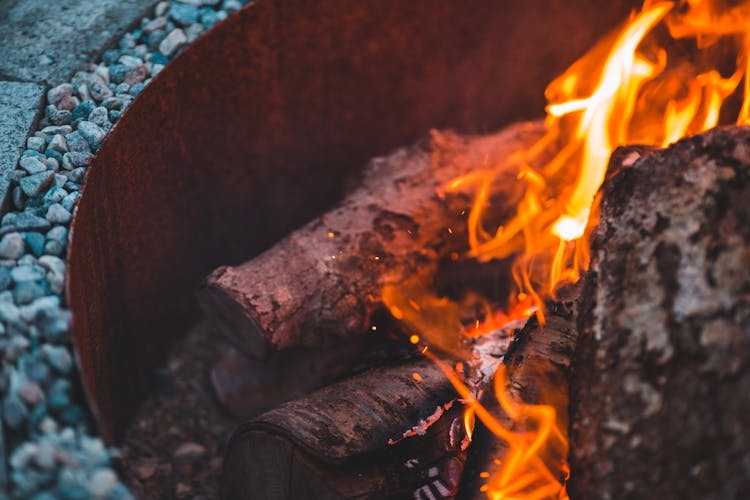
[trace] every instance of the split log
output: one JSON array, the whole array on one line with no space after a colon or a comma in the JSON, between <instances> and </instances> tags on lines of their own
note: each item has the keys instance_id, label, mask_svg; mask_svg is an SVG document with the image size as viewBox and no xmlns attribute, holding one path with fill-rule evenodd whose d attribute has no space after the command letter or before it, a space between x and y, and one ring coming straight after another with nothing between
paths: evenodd
<instances>
[{"instance_id":1,"label":"split log","mask_svg":"<svg viewBox=\"0 0 750 500\"><path fill-rule=\"evenodd\" d=\"M572 498L682 498L745 499L750 491L750 227L750 128L728 127L682 140L669 148L646 155L608 181L602 191L601 218L593 239L591 271L581 299L580 334L571 383L571 479L568 487Z\"/></svg>"},{"instance_id":2,"label":"split log","mask_svg":"<svg viewBox=\"0 0 750 500\"><path fill-rule=\"evenodd\" d=\"M334 339L361 335L368 330L370 317L381 305L381 291L388 283L400 283L418 270L430 269L442 258L465 247L465 225L474 195L470 190L439 195L451 180L482 167L490 167L496 173L498 192L494 193L492 213L503 221L517 204L522 191L515 179L518 167L508 158L538 141L543 131L542 125L536 122L511 125L497 134L478 137L464 137L449 133L433 132L428 140L413 147L399 149L390 156L373 160L367 169L360 187L354 191L336 208L294 232L258 257L237 267L220 267L207 278L199 296L204 313L245 353L262 358L277 350L295 346L321 345Z\"/></svg>"},{"instance_id":3,"label":"split log","mask_svg":"<svg viewBox=\"0 0 750 500\"><path fill-rule=\"evenodd\" d=\"M453 387L434 363L424 358L415 362L395 367L375 369L334 385L330 385L303 398L283 405L239 427L231 438L225 458L221 481L221 497L228 499L242 498L283 499L309 498L324 499L367 498L440 498L453 496L457 487L463 466L465 443L460 406ZM410 425L421 422L423 436L406 437ZM426 488L432 495L419 496Z\"/></svg>"}]
</instances>

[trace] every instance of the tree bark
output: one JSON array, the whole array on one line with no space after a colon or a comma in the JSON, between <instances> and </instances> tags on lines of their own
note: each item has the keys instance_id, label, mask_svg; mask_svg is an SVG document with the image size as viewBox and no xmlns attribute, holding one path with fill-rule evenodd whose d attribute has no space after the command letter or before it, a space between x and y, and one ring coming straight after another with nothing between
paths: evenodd
<instances>
[{"instance_id":1,"label":"tree bark","mask_svg":"<svg viewBox=\"0 0 750 500\"><path fill-rule=\"evenodd\" d=\"M362 184L335 209L299 229L256 258L237 267L220 267L207 278L199 296L203 308L209 318L245 353L262 359L275 351L291 347L316 345L368 332L371 315L381 306L381 291L388 283L399 283L415 273L433 268L440 259L464 248L466 219L471 207L474 194L470 189L444 194L447 184L454 178L488 166L495 172L499 191L493 194L493 214L501 221L515 207L522 192L515 180L518 167L509 160L511 155L533 144L542 135L542 124L535 122L511 125L497 134L478 137L464 137L449 133L433 132L428 140L414 147L400 149L389 156L373 160L367 169Z\"/></svg>"},{"instance_id":2,"label":"tree bark","mask_svg":"<svg viewBox=\"0 0 750 500\"><path fill-rule=\"evenodd\" d=\"M750 128L727 127L682 140L667 149L647 154L611 178L602 189L601 217L592 242L592 263L581 301L580 334L571 383L571 465L570 496L579 499L669 498L746 499L750 488L750 214Z\"/></svg>"},{"instance_id":3,"label":"tree bark","mask_svg":"<svg viewBox=\"0 0 750 500\"><path fill-rule=\"evenodd\" d=\"M452 496L458 486L464 459L461 408L454 389L437 366L430 360L423 359L400 366L371 370L340 383L328 386L305 397L285 404L239 427L232 436L225 458L221 482L221 498L265 498L283 499L309 498L332 499L355 498L397 498L412 497L423 488L428 488L435 498ZM422 435L407 437L409 427L422 423Z\"/></svg>"}]
</instances>

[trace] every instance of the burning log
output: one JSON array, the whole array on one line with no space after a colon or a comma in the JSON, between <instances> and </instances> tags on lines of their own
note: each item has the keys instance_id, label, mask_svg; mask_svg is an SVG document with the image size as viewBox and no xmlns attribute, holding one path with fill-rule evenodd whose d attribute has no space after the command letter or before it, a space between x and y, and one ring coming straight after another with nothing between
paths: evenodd
<instances>
[{"instance_id":1,"label":"burning log","mask_svg":"<svg viewBox=\"0 0 750 500\"><path fill-rule=\"evenodd\" d=\"M465 446L469 443L464 436L461 414L462 407L451 384L435 364L425 358L401 366L375 369L312 393L305 397L285 404L239 427L232 436L225 458L221 482L222 498L433 498L449 497L455 494L463 467Z\"/></svg>"},{"instance_id":2,"label":"burning log","mask_svg":"<svg viewBox=\"0 0 750 500\"><path fill-rule=\"evenodd\" d=\"M543 130L540 123L523 123L510 126L497 134L479 137L463 137L450 133L433 132L428 141L413 147L400 149L388 157L373 160L365 173L363 183L335 209L302 227L256 258L239 266L218 268L206 280L199 298L206 315L245 353L262 358L277 350L295 346L319 345L332 339L360 335L369 330L370 316L381 307L381 290L390 283L400 283L420 269L424 271L434 267L439 260L462 248L465 238L453 236L464 233L472 196L465 191L440 194L451 180L485 166L495 171L499 192L493 193L494 213L501 220L515 207L522 193L514 179L519 168L510 158L539 139Z\"/></svg>"},{"instance_id":3,"label":"burning log","mask_svg":"<svg viewBox=\"0 0 750 500\"><path fill-rule=\"evenodd\" d=\"M542 325L534 315L515 336L503 359L505 383L500 387L517 408L523 408L529 405L544 405L553 410L553 420L545 423L554 429L536 453L515 461L510 458L515 452L522 456L528 449L525 445L506 441L493 434L488 425L478 422L466 467L466 480L462 485L461 496L468 498L483 496L480 489L486 481L494 492L503 491L507 497L525 498L525 494L545 488L561 490L567 476L568 382L570 367L578 336L576 321L582 281L575 285L563 285L557 291L556 301L546 301L546 322ZM495 393L487 393L481 402L501 426L510 431L520 431L518 426L529 422L514 422L501 406ZM511 472L504 476L499 470L511 462L515 463L516 473ZM518 435L532 436L539 431L539 422L535 422L536 428ZM480 472L489 472L489 480L480 479ZM525 419L532 415L522 409Z\"/></svg>"},{"instance_id":4,"label":"burning log","mask_svg":"<svg viewBox=\"0 0 750 500\"><path fill-rule=\"evenodd\" d=\"M601 218L593 240L590 274L581 299L581 334L571 382L571 477L569 489L572 498L744 498L750 490L750 398L750 208L750 128L728 127L682 140L667 149L650 153L609 180L603 188Z\"/></svg>"}]
</instances>

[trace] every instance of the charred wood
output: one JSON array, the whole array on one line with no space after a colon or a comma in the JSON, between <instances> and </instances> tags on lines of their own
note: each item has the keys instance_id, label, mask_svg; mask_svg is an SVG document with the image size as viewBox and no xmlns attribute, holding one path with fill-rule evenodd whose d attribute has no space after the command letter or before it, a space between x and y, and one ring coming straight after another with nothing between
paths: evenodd
<instances>
[{"instance_id":1,"label":"charred wood","mask_svg":"<svg viewBox=\"0 0 750 500\"><path fill-rule=\"evenodd\" d=\"M524 327L517 331L502 361L506 371L506 383L504 389L512 400L531 405L550 405L555 411L557 428L567 437L568 421L568 381L572 359L578 337L576 320L582 281L575 285L566 285L558 289L556 300L545 303L545 324L540 324L536 316L531 317ZM503 460L509 446L494 434L478 419L467 461L465 477L458 498L477 498L485 495L479 490L485 481L478 476L482 471L495 472L498 466L496 459ZM543 458L548 469L563 483L565 479L567 449L562 441L550 447ZM509 430L518 430L499 405L497 395L490 389L480 401L500 423Z\"/></svg>"}]
</instances>

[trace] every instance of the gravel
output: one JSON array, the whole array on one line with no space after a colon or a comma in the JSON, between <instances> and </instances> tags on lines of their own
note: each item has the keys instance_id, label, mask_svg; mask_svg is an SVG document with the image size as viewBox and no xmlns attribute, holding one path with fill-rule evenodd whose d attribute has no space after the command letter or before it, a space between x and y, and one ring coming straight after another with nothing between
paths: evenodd
<instances>
[{"instance_id":1,"label":"gravel","mask_svg":"<svg viewBox=\"0 0 750 500\"><path fill-rule=\"evenodd\" d=\"M8 172L7 179L11 186L11 211L2 214L0 237L0 411L7 432L0 434L0 498L69 499L131 499L133 494L116 473L119 454L93 435L92 417L87 410L75 370L73 353L69 338L70 316L64 297L66 265L64 259L72 217L88 167L109 132L135 97L187 44L246 3L233 0L178 0L157 3L151 16L142 19L138 28L122 36L97 64L85 64L69 81L49 89L37 130L20 145L23 152L16 169ZM130 463L120 465L137 491L151 497L151 491L141 489L146 483L174 498L216 497L216 478L221 464L217 442L229 429L216 413L200 421L213 423L212 431L203 425L174 433L176 422L166 435L150 444L137 442L146 438L137 432L126 450ZM161 434L161 419L149 417L155 433ZM208 408L209 394L203 387L200 398ZM135 450L158 444L142 457ZM80 26L88 26L83 18ZM108 27L95 26L100 31Z\"/></svg>"}]
</instances>

